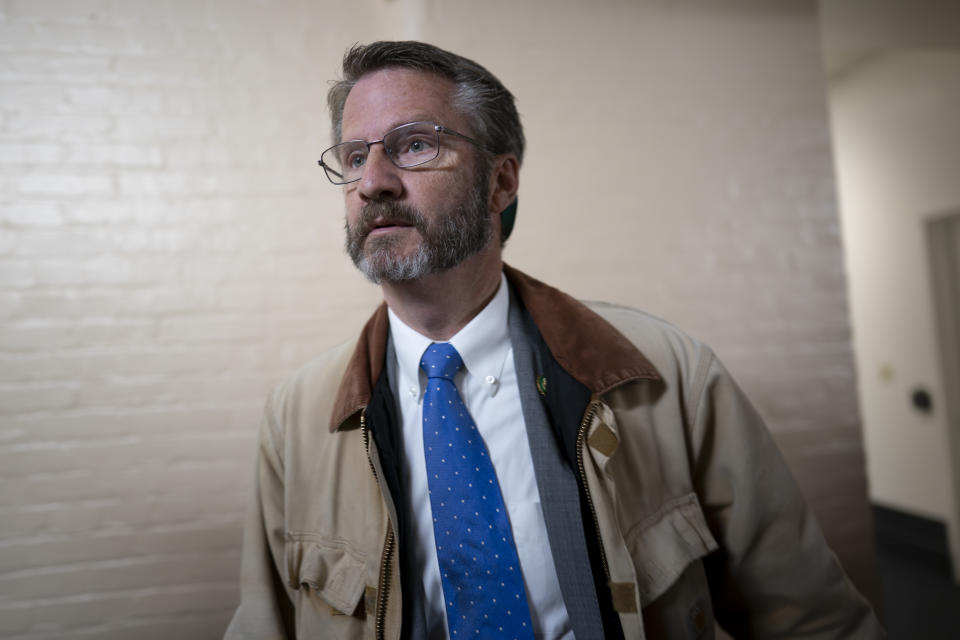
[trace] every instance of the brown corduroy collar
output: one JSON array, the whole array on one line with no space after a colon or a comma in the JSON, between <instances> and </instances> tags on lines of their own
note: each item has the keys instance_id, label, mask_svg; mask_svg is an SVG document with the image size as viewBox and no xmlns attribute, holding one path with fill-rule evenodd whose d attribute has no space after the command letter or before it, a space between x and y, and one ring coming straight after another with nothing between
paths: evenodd
<instances>
[{"instance_id":1,"label":"brown corduroy collar","mask_svg":"<svg viewBox=\"0 0 960 640\"><path fill-rule=\"evenodd\" d=\"M660 380L658 372L642 353L624 336L600 316L572 297L505 264L504 273L536 325L554 358L574 378L583 384L594 394L601 394L628 381L639 379ZM343 376L334 405L329 427L331 432L341 427L348 418L364 408L369 402L373 387L383 370L389 323L386 304L381 304L364 327Z\"/></svg>"}]
</instances>

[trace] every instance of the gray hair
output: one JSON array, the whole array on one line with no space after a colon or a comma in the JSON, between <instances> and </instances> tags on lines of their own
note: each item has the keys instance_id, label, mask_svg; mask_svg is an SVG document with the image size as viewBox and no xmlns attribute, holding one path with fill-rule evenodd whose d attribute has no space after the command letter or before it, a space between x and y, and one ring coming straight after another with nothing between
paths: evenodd
<instances>
[{"instance_id":1,"label":"gray hair","mask_svg":"<svg viewBox=\"0 0 960 640\"><path fill-rule=\"evenodd\" d=\"M525 139L513 96L495 76L476 62L429 44L415 41L380 41L365 45L355 45L346 52L343 61L343 78L333 82L328 94L335 143L341 142L343 109L348 95L354 85L362 76L384 68L397 67L430 73L449 79L456 85L454 106L468 117L473 128L472 134L480 144L496 154L511 153L522 163Z\"/></svg>"}]
</instances>

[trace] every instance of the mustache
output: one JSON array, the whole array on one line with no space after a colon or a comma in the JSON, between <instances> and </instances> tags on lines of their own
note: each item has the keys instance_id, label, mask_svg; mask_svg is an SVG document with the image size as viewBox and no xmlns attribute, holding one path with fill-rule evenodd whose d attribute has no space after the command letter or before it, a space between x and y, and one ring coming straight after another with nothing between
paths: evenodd
<instances>
[{"instance_id":1,"label":"mustache","mask_svg":"<svg viewBox=\"0 0 960 640\"><path fill-rule=\"evenodd\" d=\"M427 221L421 212L414 207L406 204L389 201L373 201L363 207L352 231L356 238L363 239L368 235L374 222L379 218L386 219L415 227L421 234L425 232L427 227Z\"/></svg>"}]
</instances>

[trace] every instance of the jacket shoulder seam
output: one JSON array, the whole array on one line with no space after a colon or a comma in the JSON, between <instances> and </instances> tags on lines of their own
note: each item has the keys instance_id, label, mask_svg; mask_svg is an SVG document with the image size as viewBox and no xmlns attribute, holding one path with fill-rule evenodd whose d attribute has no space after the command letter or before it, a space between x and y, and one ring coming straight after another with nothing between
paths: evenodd
<instances>
[{"instance_id":1,"label":"jacket shoulder seam","mask_svg":"<svg viewBox=\"0 0 960 640\"><path fill-rule=\"evenodd\" d=\"M702 346L705 357L699 358L697 364L691 383L687 409L691 427L697 423L704 405L704 398L706 394L708 376L716 357L712 351L707 346Z\"/></svg>"},{"instance_id":2,"label":"jacket shoulder seam","mask_svg":"<svg viewBox=\"0 0 960 640\"><path fill-rule=\"evenodd\" d=\"M268 401L265 413L266 432L265 434L269 439L268 445L272 448L271 452L279 464L282 470L284 464L283 447L284 435L280 423L276 418L277 405L280 397L283 394L287 383L282 383L275 388Z\"/></svg>"}]
</instances>

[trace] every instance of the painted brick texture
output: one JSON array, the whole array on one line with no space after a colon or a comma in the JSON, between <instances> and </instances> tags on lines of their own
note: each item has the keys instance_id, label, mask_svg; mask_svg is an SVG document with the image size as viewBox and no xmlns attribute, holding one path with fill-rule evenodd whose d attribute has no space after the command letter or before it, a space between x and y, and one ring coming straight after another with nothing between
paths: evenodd
<instances>
[{"instance_id":1,"label":"painted brick texture","mask_svg":"<svg viewBox=\"0 0 960 640\"><path fill-rule=\"evenodd\" d=\"M341 221L336 194L325 189L314 159L327 140L325 85L313 69L317 59L329 73L346 44L322 45L323 14L304 3L275 8L261 3L3 2L0 33L0 467L0 638L219 638L237 601L240 535L257 422L269 388L320 348L343 338L377 298L359 282L339 256Z\"/></svg>"},{"instance_id":2,"label":"painted brick texture","mask_svg":"<svg viewBox=\"0 0 960 640\"><path fill-rule=\"evenodd\" d=\"M631 304L668 318L714 345L766 416L845 562L869 591L872 577L866 531L863 470L838 226L813 4L803 2L775 10L760 3L725 1L722 8L673 10L657 2L605 2L605 11L587 14L567 3L526 5L363 1L339 8L307 2L213 1L6 0L0 3L0 616L0 638L219 638L237 602L240 536L257 423L269 388L315 353L352 335L380 298L342 256L342 206L315 164L329 137L324 93L345 48L356 41L419 36L488 64L517 94L531 144L523 175L520 218L506 260L583 297ZM494 46L482 33L496 33L513 47ZM551 29L528 28L545 19Z\"/></svg>"}]
</instances>

